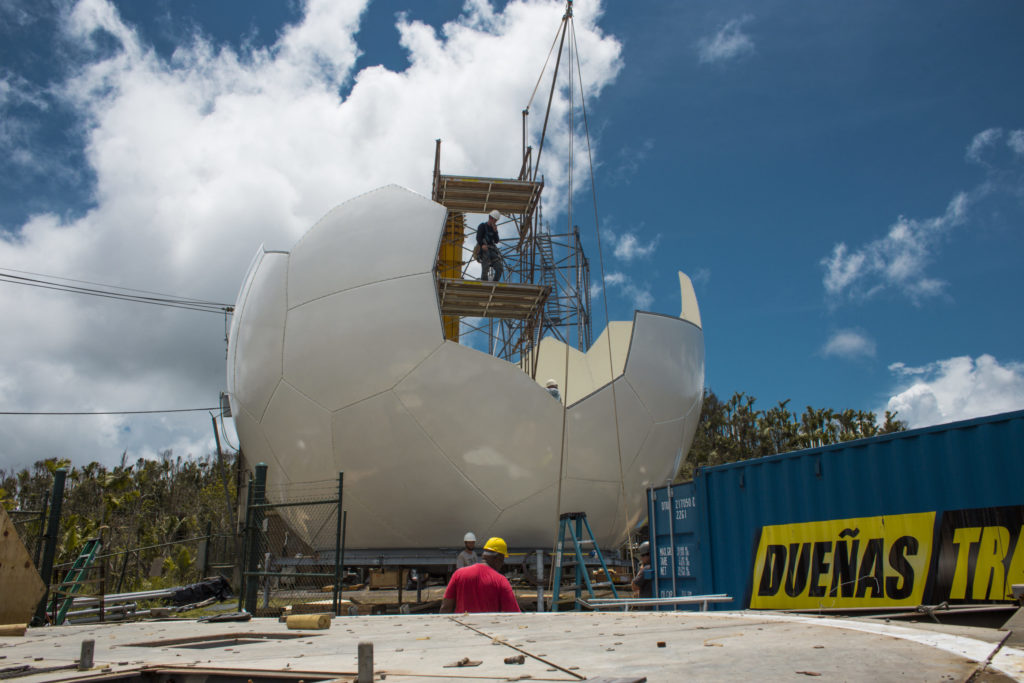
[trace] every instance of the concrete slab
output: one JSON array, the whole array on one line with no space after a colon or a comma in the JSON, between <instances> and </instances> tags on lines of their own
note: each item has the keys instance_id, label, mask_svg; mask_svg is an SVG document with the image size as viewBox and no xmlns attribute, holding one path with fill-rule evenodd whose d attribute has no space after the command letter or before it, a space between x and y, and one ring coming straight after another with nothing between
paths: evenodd
<instances>
[{"instance_id":1,"label":"concrete slab","mask_svg":"<svg viewBox=\"0 0 1024 683\"><path fill-rule=\"evenodd\" d=\"M241 671L258 683L262 672L289 672L293 680L349 679L356 675L358 642L373 642L376 672L401 683L452 681L571 681L599 678L646 679L653 683L686 680L784 680L963 681L981 671L989 671L985 680L1024 680L1024 652L985 638L865 620L819 618L754 612L684 613L627 613L412 615L335 618L327 631L290 631L277 620L259 619L241 623L156 622L39 628L20 638L0 638L0 678L16 672L18 682L95 680L146 668L185 668L194 675L179 680L205 681L205 672ZM95 668L81 673L73 668L83 640L95 640ZM504 662L523 654L522 665ZM475 666L448 666L469 659Z\"/></svg>"}]
</instances>

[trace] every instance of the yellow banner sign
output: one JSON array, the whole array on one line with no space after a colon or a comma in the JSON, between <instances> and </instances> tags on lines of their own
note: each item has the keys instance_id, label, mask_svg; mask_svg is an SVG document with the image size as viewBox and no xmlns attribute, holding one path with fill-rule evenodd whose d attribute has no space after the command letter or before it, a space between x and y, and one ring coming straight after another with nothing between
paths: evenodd
<instances>
[{"instance_id":1,"label":"yellow banner sign","mask_svg":"<svg viewBox=\"0 0 1024 683\"><path fill-rule=\"evenodd\" d=\"M767 526L763 526L753 568L750 609L792 609L875 606L916 606L921 604L931 558L935 512L920 513Z\"/></svg>"}]
</instances>

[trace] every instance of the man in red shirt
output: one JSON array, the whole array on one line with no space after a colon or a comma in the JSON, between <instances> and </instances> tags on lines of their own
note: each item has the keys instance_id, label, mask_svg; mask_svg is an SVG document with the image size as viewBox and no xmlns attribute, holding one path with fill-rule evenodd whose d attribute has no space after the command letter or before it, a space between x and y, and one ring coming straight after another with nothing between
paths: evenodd
<instances>
[{"instance_id":1,"label":"man in red shirt","mask_svg":"<svg viewBox=\"0 0 1024 683\"><path fill-rule=\"evenodd\" d=\"M484 546L483 558L484 562L459 569L454 573L446 589L441 608L441 613L517 612L521 611L508 579L500 571L508 552L506 543L502 538L491 537Z\"/></svg>"}]
</instances>

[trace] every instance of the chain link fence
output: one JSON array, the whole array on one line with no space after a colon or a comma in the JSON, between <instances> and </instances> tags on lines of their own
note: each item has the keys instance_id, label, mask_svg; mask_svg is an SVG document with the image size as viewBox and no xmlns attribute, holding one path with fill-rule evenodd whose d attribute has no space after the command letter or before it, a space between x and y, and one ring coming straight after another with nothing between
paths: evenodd
<instances>
[{"instance_id":1,"label":"chain link fence","mask_svg":"<svg viewBox=\"0 0 1024 683\"><path fill-rule=\"evenodd\" d=\"M344 514L342 510L342 475L334 486L316 481L313 486L276 488L268 495L265 466L257 465L255 478L249 490L245 524L242 582L238 607L258 616L275 616L288 607L292 613L329 612L341 614L341 570L343 559Z\"/></svg>"}]
</instances>

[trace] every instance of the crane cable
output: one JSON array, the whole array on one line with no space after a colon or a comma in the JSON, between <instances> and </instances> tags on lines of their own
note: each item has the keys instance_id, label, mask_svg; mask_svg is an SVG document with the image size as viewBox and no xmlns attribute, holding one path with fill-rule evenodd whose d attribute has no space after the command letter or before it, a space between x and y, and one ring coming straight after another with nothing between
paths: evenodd
<instances>
[{"instance_id":1,"label":"crane cable","mask_svg":"<svg viewBox=\"0 0 1024 683\"><path fill-rule=\"evenodd\" d=\"M550 56L554 51L555 44L558 40L559 35L562 31L562 26L565 20L564 15L562 22L556 32L544 64L539 75L531 96L525 109L528 112L531 107L548 64L550 60Z\"/></svg>"},{"instance_id":2,"label":"crane cable","mask_svg":"<svg viewBox=\"0 0 1024 683\"><path fill-rule=\"evenodd\" d=\"M561 525L561 506L566 458L568 447L567 414L569 398L569 365L570 359L568 334L566 333L564 359L563 391L559 470L556 491L556 516L559 521L559 532L554 541L553 550L557 554ZM573 176L573 106L571 63L571 58L569 64L569 105L568 109L569 123L569 141L567 211L567 223L571 231L573 216L572 188ZM570 24L572 16L571 0L569 0L563 20L563 26L566 30ZM540 152L543 148L544 136L543 131L535 169L539 170ZM549 96L545 118L545 130L553 97ZM556 572L552 571L549 580L552 591ZM552 94L557 76L557 63L552 80ZM564 44L565 30L563 30L562 40ZM551 600L556 600L558 596L553 595ZM559 58L561 57L561 45L560 47Z\"/></svg>"},{"instance_id":3,"label":"crane cable","mask_svg":"<svg viewBox=\"0 0 1024 683\"><path fill-rule=\"evenodd\" d=\"M567 9L561 20L560 29L561 36L559 44L559 48L553 73L551 86L547 103L539 144L532 180L536 180L536 176L539 171L541 157L543 150L546 137L546 131L549 119L562 53L567 29L572 19L572 0L567 0Z\"/></svg>"},{"instance_id":4,"label":"crane cable","mask_svg":"<svg viewBox=\"0 0 1024 683\"><path fill-rule=\"evenodd\" d=\"M602 246L599 225L597 195L587 114L578 45L576 41L572 9L572 0L567 0L567 7L559 28L561 38L546 109L544 123L541 133L534 175L538 172L566 34L570 33L569 56L569 152L568 177L568 221L571 229L573 210L574 118L574 86L572 70L573 54L575 54L576 71L579 84L579 94L585 132L594 214L608 349L609 383L611 387L619 476L619 493L622 501L626 536L630 541L629 524L629 504L625 492L624 473L614 365L611 344L611 323L608 308ZM568 435L566 427L567 423L569 368L569 346L567 341L565 346L561 444L556 499L556 516L560 518ZM628 545L631 565L635 563L631 541ZM552 554L557 552L558 534L556 533ZM553 587L554 571L549 575L549 587ZM544 70L550 58L549 53Z\"/></svg>"},{"instance_id":5,"label":"crane cable","mask_svg":"<svg viewBox=\"0 0 1024 683\"><path fill-rule=\"evenodd\" d=\"M626 495L623 469L621 439L617 406L616 379L614 375L614 367L611 343L612 336L603 258L603 252L599 224L598 204L587 113L583 93L583 83L574 23L571 27L571 43L575 48L577 75L579 79L581 108L587 145L588 162L591 184L595 226L602 293L602 300L606 323L606 337L608 348L609 375L612 392L613 412L615 419L616 440L619 472L620 495L623 502L624 524L631 566L635 564L632 539L630 538L629 519L629 503Z\"/></svg>"}]
</instances>

